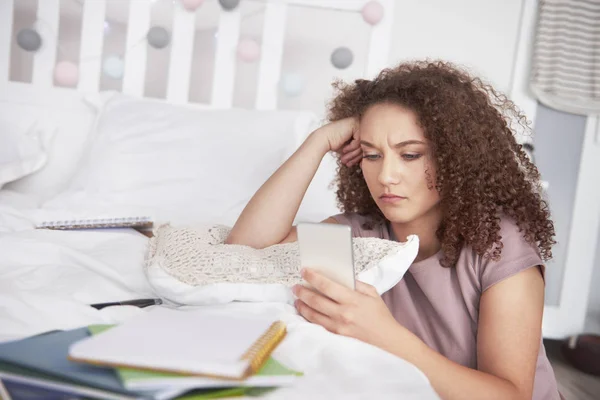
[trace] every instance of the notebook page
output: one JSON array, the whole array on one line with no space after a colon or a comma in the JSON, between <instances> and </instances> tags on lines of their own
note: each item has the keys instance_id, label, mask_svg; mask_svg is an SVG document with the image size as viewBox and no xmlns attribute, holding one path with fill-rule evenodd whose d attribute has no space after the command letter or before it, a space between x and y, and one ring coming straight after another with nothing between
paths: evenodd
<instances>
[{"instance_id":1,"label":"notebook page","mask_svg":"<svg viewBox=\"0 0 600 400\"><path fill-rule=\"evenodd\" d=\"M71 346L69 353L72 358L100 363L199 374L211 374L232 377L240 377L248 366L247 361L239 361L243 355L262 334L268 330L274 319L254 318L238 316L223 316L201 310L180 311L157 306L143 315L132 319L106 332L81 341Z\"/></svg>"}]
</instances>

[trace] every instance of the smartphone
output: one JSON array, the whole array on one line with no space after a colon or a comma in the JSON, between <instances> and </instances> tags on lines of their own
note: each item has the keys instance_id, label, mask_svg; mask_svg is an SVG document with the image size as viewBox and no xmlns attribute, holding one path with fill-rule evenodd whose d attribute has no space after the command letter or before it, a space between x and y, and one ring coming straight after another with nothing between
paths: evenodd
<instances>
[{"instance_id":1,"label":"smartphone","mask_svg":"<svg viewBox=\"0 0 600 400\"><path fill-rule=\"evenodd\" d=\"M318 272L333 281L353 290L355 289L355 273L353 259L353 252L351 227L343 224L319 223L298 223L297 230L301 267L308 267ZM307 282L302 282L305 286L310 287Z\"/></svg>"}]
</instances>

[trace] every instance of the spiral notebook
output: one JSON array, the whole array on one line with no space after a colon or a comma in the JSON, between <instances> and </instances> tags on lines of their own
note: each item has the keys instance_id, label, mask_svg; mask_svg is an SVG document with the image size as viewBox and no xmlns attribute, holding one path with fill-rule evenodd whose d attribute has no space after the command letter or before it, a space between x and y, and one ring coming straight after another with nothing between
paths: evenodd
<instances>
[{"instance_id":1,"label":"spiral notebook","mask_svg":"<svg viewBox=\"0 0 600 400\"><path fill-rule=\"evenodd\" d=\"M136 216L134 217L97 218L87 219L57 220L55 221L44 221L35 227L38 229L67 230L92 229L119 228L134 228L140 230L152 229L153 223L151 217L145 216Z\"/></svg>"},{"instance_id":2,"label":"spiral notebook","mask_svg":"<svg viewBox=\"0 0 600 400\"><path fill-rule=\"evenodd\" d=\"M158 307L103 333L83 340L72 345L69 350L69 360L105 366L133 368L151 371L231 379L244 379L256 373L269 358L272 352L287 334L284 322L268 319L206 313L202 310L177 310Z\"/></svg>"}]
</instances>

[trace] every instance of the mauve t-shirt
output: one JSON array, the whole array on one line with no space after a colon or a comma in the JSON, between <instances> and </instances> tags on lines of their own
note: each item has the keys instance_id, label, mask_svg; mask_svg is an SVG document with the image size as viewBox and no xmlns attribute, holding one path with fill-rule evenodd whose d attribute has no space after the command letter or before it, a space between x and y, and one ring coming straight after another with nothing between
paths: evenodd
<instances>
[{"instance_id":1,"label":"mauve t-shirt","mask_svg":"<svg viewBox=\"0 0 600 400\"><path fill-rule=\"evenodd\" d=\"M397 321L416 335L429 346L452 361L473 369L477 369L477 335L479 306L481 294L491 286L519 272L534 266L543 266L543 262L535 248L527 243L515 223L507 219L501 219L501 233L503 245L500 261L494 261L477 255L469 246L465 246L459 256L456 266L452 268L445 268L440 265L440 253L418 262L413 263L401 281L382 296ZM560 398L553 370L546 355L542 340L540 346L534 383L533 400L559 400ZM396 240L388 224L378 224L371 230L365 230L362 226L367 217L352 213L333 216L337 222L352 226L353 237L376 237L389 240Z\"/></svg>"}]
</instances>

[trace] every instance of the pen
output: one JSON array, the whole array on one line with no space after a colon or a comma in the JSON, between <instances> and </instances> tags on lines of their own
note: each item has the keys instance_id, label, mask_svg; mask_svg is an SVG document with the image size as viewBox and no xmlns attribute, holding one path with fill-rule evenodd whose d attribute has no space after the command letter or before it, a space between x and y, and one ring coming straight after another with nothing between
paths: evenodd
<instances>
[{"instance_id":1,"label":"pen","mask_svg":"<svg viewBox=\"0 0 600 400\"><path fill-rule=\"evenodd\" d=\"M149 299L141 299L129 300L113 302L101 303L93 304L89 305L99 310L111 306L130 305L139 307L141 308L153 305L159 305L163 303L161 299Z\"/></svg>"}]
</instances>

